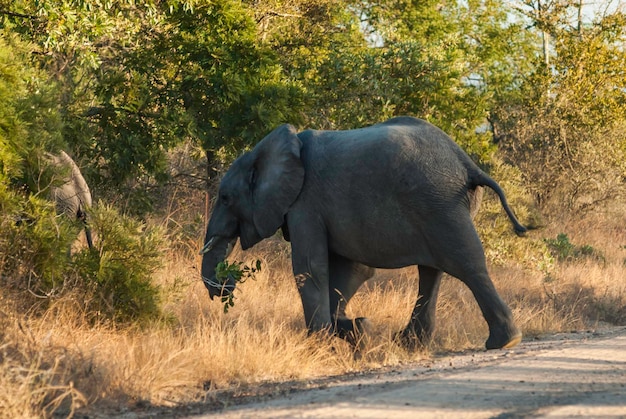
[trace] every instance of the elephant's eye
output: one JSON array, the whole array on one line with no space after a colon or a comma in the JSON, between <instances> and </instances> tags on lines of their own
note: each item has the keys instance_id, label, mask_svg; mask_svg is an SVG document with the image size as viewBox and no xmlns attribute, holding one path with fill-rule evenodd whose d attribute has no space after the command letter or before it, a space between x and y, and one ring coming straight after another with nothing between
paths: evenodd
<instances>
[{"instance_id":1,"label":"elephant's eye","mask_svg":"<svg viewBox=\"0 0 626 419\"><path fill-rule=\"evenodd\" d=\"M220 200L222 204L226 206L230 205L230 199L228 195L224 193L223 193L221 194L220 195Z\"/></svg>"}]
</instances>

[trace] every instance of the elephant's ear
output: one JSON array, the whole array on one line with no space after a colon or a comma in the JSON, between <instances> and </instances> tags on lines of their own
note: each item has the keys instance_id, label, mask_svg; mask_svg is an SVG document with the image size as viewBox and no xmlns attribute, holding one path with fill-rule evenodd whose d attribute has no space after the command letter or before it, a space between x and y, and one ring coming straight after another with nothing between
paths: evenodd
<instances>
[{"instance_id":1,"label":"elephant's ear","mask_svg":"<svg viewBox=\"0 0 626 419\"><path fill-rule=\"evenodd\" d=\"M254 224L260 236L266 238L274 234L283 223L285 215L299 194L304 180L304 170L300 157L300 150L302 145L293 126L286 124L277 128L265 137L255 148L253 152L257 154L255 164L255 170L252 176L254 211L253 218Z\"/></svg>"}]
</instances>

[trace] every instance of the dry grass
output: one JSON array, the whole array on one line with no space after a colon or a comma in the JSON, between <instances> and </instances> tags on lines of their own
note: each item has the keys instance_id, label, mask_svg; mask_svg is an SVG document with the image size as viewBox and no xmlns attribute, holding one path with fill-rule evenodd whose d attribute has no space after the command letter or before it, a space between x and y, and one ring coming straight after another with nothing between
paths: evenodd
<instances>
[{"instance_id":1,"label":"dry grass","mask_svg":"<svg viewBox=\"0 0 626 419\"><path fill-rule=\"evenodd\" d=\"M74 385L74 376L73 367L69 365L65 349L61 347L51 347L49 339L53 332L46 334L34 331L21 321L4 312L0 312L0 382L0 417L25 418L48 416L61 409L71 416L76 409L87 404L85 397Z\"/></svg>"},{"instance_id":2,"label":"dry grass","mask_svg":"<svg viewBox=\"0 0 626 419\"><path fill-rule=\"evenodd\" d=\"M225 315L219 302L211 302L198 278L199 256L194 255L196 244L190 245L190 251L171 254L156 280L162 285L167 317L152 324L120 329L108 324L90 325L78 302L69 297L57 303L42 317L30 316L18 310L4 295L0 337L0 417L39 417L53 414L71 416L80 406L126 405L138 402L168 405L211 399L219 390L268 381L307 379L412 362L428 357L429 353L408 353L393 342L393 334L406 325L415 300L417 289L415 268L392 271L379 271L376 277L355 296L349 307L351 315L369 317L374 326L374 335L362 358L354 361L350 348L343 341L321 336L306 336L298 296L291 274L288 245L275 241L269 241L246 253L238 251L232 259L249 261L261 259L264 269L256 278L240 285L235 306ZM558 331L593 327L598 321L626 323L626 231L622 223L606 218L550 227L535 233L537 237L553 237L565 231L573 243L590 245L602 252L603 260L584 259L555 265L549 277L543 271L512 263L491 266L492 276L501 295L510 305L518 322L527 337ZM447 276L442 287L438 310L438 329L430 352L453 351L483 347L488 330L470 291L456 280Z\"/></svg>"}]
</instances>

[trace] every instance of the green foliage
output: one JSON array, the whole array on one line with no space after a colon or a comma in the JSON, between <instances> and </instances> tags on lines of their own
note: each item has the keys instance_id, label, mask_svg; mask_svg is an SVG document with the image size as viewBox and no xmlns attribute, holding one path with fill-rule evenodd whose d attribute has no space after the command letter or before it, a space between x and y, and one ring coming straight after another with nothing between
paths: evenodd
<instances>
[{"instance_id":1,"label":"green foliage","mask_svg":"<svg viewBox=\"0 0 626 419\"><path fill-rule=\"evenodd\" d=\"M496 194L485 188L485 192L481 206L475 220L479 234L484 243L485 253L488 259L493 263L501 265L513 262L519 263L525 268L539 271L548 277L555 268L555 261L545 242L530 233L521 239L515 236L509 219L504 212L501 204ZM534 228L541 227L543 223L541 215L537 210L525 184L522 173L515 167L504 163L496 158L492 163L490 169L490 175L498 182L505 192L509 204L522 224Z\"/></svg>"},{"instance_id":2,"label":"green foliage","mask_svg":"<svg viewBox=\"0 0 626 419\"><path fill-rule=\"evenodd\" d=\"M255 18L260 21L263 39L277 51L282 66L292 81L303 87L306 106L305 126L326 129L348 129L375 123L393 116L409 114L429 120L449 132L468 152L487 162L494 150L490 134L484 127L495 92L507 90L513 75L525 67L521 50L527 43L521 37L526 31L509 20L501 1L443 2L434 1L416 2L400 1L372 2L350 1L331 2L320 0L315 2L301 1L268 2L262 7L255 7Z\"/></svg>"},{"instance_id":3,"label":"green foliage","mask_svg":"<svg viewBox=\"0 0 626 419\"><path fill-rule=\"evenodd\" d=\"M236 286L238 284L243 283L250 278L254 279L255 274L261 271L261 264L260 259L256 261L254 266L249 266L242 263L244 262L236 262L230 263L226 260L218 263L215 273L217 282L223 286L227 283ZM231 292L221 297L221 301L224 305L224 313L227 313L230 308L234 306L234 293Z\"/></svg>"},{"instance_id":4,"label":"green foliage","mask_svg":"<svg viewBox=\"0 0 626 419\"><path fill-rule=\"evenodd\" d=\"M28 290L36 295L47 296L58 294L64 283L68 265L70 261L69 254L69 249L77 234L78 228L63 217L57 217L53 204L49 201L33 196L25 200L20 200L15 196L9 196L13 203L12 211L0 215L0 223L3 227L0 233L0 274L6 286L21 290Z\"/></svg>"},{"instance_id":5,"label":"green foliage","mask_svg":"<svg viewBox=\"0 0 626 419\"><path fill-rule=\"evenodd\" d=\"M76 280L81 282L91 294L89 303L91 312L96 314L102 319L113 319L117 321L127 321L153 318L159 314L159 289L152 282L152 275L159 267L163 252L164 233L161 229L148 226L127 216L122 215L112 207L99 203L90 213L90 225L97 234L93 249L86 248L74 256L74 273Z\"/></svg>"},{"instance_id":6,"label":"green foliage","mask_svg":"<svg viewBox=\"0 0 626 419\"><path fill-rule=\"evenodd\" d=\"M144 207L150 196L137 191L167 179L166 150L186 139L202 146L209 161L207 173L251 146L274 126L286 121L318 128L355 128L401 114L410 114L430 120L445 130L478 159L488 163L494 151L491 132L503 145L512 161L520 162L540 200L560 201L565 193L567 207L587 209L623 189L621 180L625 172L624 113L624 78L622 49L624 17L621 13L605 14L590 24L572 26L568 20L582 3L571 1L552 3L539 14L498 0L440 1L267 0L261 1L199 0L125 1L120 2L49 0L36 1L17 0L6 6L1 28L24 41L33 54L13 68L42 69L47 77L36 75L28 106L21 107L29 126L50 150L60 144L60 130L77 155L91 162L85 175L97 191L115 193L123 188L132 207ZM540 32L527 30L529 21L549 33L553 45L547 51L552 69L548 72L541 53ZM556 169L542 178L545 165ZM16 165L3 156L6 167ZM56 92L46 93L47 85Z\"/></svg>"},{"instance_id":7,"label":"green foliage","mask_svg":"<svg viewBox=\"0 0 626 419\"><path fill-rule=\"evenodd\" d=\"M604 256L590 245L584 245L578 246L571 243L569 238L564 232L557 235L556 239L545 239L545 241L553 255L560 261L572 261L584 259L591 259L599 261L604 261Z\"/></svg>"},{"instance_id":8,"label":"green foliage","mask_svg":"<svg viewBox=\"0 0 626 419\"><path fill-rule=\"evenodd\" d=\"M229 161L281 122L295 121L300 113L300 96L297 85L286 80L273 52L259 41L252 9L236 0L178 0L117 2L49 0L33 2L18 0L10 10L26 17L6 16L13 29L36 46L39 66L48 70L60 91L58 103L63 111L63 133L74 154L89 161L84 174L93 188L103 196L125 192L129 208L149 210L150 198L140 190L168 180L167 150L185 140L195 142L205 150L211 169L223 159Z\"/></svg>"},{"instance_id":9,"label":"green foliage","mask_svg":"<svg viewBox=\"0 0 626 419\"><path fill-rule=\"evenodd\" d=\"M430 120L454 136L470 152L486 162L493 151L488 133L476 131L485 123L492 92L508 88L490 83L508 83L518 64L516 52L510 34L518 34L499 1L456 3L395 1L391 2L271 0L261 2L168 0L157 2L118 2L47 0L34 3L17 1L13 9L34 19L8 17L15 28L40 48L41 65L50 71L62 92L61 105L64 111L64 134L80 156L87 157L91 163L86 175L96 189L124 187L134 201L132 190L145 187L144 177L163 181L167 177L163 151L188 138L204 148L211 168L222 160L229 161L282 121L320 128L355 128L401 114L411 114Z\"/></svg>"},{"instance_id":10,"label":"green foliage","mask_svg":"<svg viewBox=\"0 0 626 419\"><path fill-rule=\"evenodd\" d=\"M159 302L159 290L151 281L152 275L160 266L164 236L160 229L146 227L143 223L121 215L112 207L96 206L89 213L91 228L96 232L95 249L89 249L85 247L71 255L70 248L83 228L81 222L71 222L66 216L57 216L53 204L49 201L32 196L23 202L9 191L7 195L0 195L0 204L7 204L7 196L11 201L12 211L0 213L0 286L19 292L27 291L26 298L33 294L45 299L38 302L51 302L68 294L77 293L84 302L88 313L98 320L112 320L124 322L151 318L160 315Z\"/></svg>"},{"instance_id":11,"label":"green foliage","mask_svg":"<svg viewBox=\"0 0 626 419\"><path fill-rule=\"evenodd\" d=\"M207 152L214 156L221 150L234 157L243 149L252 145L270 129L296 115L298 108L298 94L296 86L284 80L274 53L257 40L257 29L251 10L236 1L224 0L219 2L208 2L201 7L197 3L192 13L179 8L166 18L171 28L168 37L155 44L151 54L157 54L178 68L179 75L171 81L171 93L181 105L189 122L189 134L198 141ZM171 50L176 50L176 56L171 56ZM180 67L181 62L185 63L184 67Z\"/></svg>"},{"instance_id":12,"label":"green foliage","mask_svg":"<svg viewBox=\"0 0 626 419\"><path fill-rule=\"evenodd\" d=\"M515 95L504 96L493 110L495 128L501 133L501 150L523 170L529 186L542 207L559 215L563 212L581 212L593 210L600 203L622 199L626 194L626 185L623 181L626 170L626 91L617 87L626 84L626 56L623 51L623 40L626 33L626 15L620 12L595 17L591 23L578 22L574 27L567 20L568 13L576 11L583 4L578 2L561 2L555 10L546 10L540 22L551 42L544 56L535 58L533 68L522 79ZM550 65L549 71L543 61L547 59Z\"/></svg>"},{"instance_id":13,"label":"green foliage","mask_svg":"<svg viewBox=\"0 0 626 419\"><path fill-rule=\"evenodd\" d=\"M0 175L6 180L19 181L30 186L32 192L36 191L34 182L27 182L38 169L38 159L44 150L57 150L62 144L60 119L56 102L57 98L54 84L49 82L48 76L35 68L32 58L33 46L21 41L18 37L0 30L0 99L0 160Z\"/></svg>"},{"instance_id":14,"label":"green foliage","mask_svg":"<svg viewBox=\"0 0 626 419\"><path fill-rule=\"evenodd\" d=\"M63 282L64 274L68 261L68 250L77 233L77 227L64 218L57 217L52 203L46 199L52 173L44 167L43 154L45 150L56 150L62 143L60 136L59 114L55 103L56 97L53 83L48 83L47 75L34 67L32 60L32 46L12 34L0 30L0 226L0 275L8 286L29 290L35 294L48 295L54 294Z\"/></svg>"}]
</instances>

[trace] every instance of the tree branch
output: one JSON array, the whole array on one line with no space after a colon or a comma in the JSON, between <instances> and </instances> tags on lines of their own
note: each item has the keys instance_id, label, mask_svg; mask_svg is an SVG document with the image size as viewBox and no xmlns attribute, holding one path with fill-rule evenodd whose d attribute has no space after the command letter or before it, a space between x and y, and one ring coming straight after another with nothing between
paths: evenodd
<instances>
[{"instance_id":1,"label":"tree branch","mask_svg":"<svg viewBox=\"0 0 626 419\"><path fill-rule=\"evenodd\" d=\"M36 20L38 17L34 15L23 14L21 13L13 12L6 10L0 10L0 15L4 15L14 17L23 18L32 20Z\"/></svg>"},{"instance_id":2,"label":"tree branch","mask_svg":"<svg viewBox=\"0 0 626 419\"><path fill-rule=\"evenodd\" d=\"M132 111L128 109L117 107L114 108L110 107L95 107L91 107L84 112L83 112L82 116L87 118L95 116L99 116L108 112L106 111L120 112L137 115L141 117L156 119L160 117L160 114L156 113L148 112Z\"/></svg>"},{"instance_id":3,"label":"tree branch","mask_svg":"<svg viewBox=\"0 0 626 419\"><path fill-rule=\"evenodd\" d=\"M257 19L257 24L263 21L265 18L270 17L287 17L302 18L303 16L299 14L294 14L277 12L272 10L268 10L270 11L265 12L261 17Z\"/></svg>"}]
</instances>

